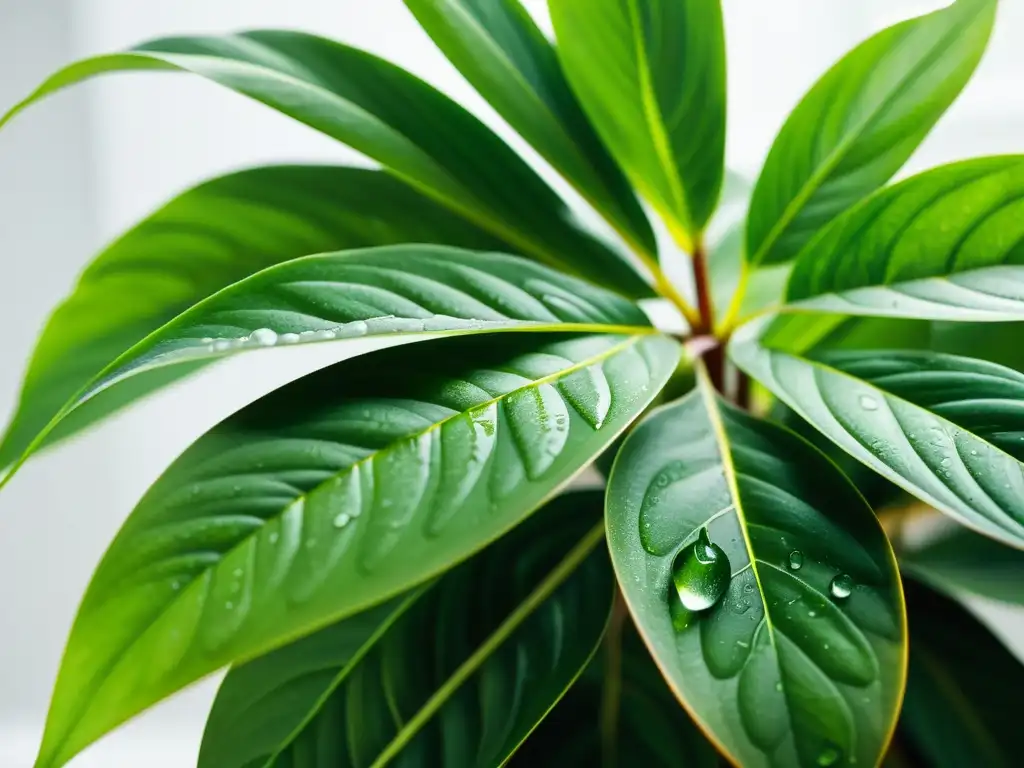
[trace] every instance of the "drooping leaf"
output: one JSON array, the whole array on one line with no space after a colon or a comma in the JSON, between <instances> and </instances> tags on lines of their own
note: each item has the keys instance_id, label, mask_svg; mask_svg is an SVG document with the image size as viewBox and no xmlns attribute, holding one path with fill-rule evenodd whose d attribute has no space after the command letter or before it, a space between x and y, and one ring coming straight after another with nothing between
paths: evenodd
<instances>
[{"instance_id":1,"label":"drooping leaf","mask_svg":"<svg viewBox=\"0 0 1024 768\"><path fill-rule=\"evenodd\" d=\"M966 766L1009 768L1018 764L1024 748L1024 731L1020 726L1016 703L1024 683L1024 667L978 620L952 600L907 580L906 585L911 637L909 672L901 728L917 752L925 757L933 768L962 768Z\"/></svg>"},{"instance_id":2,"label":"drooping leaf","mask_svg":"<svg viewBox=\"0 0 1024 768\"><path fill-rule=\"evenodd\" d=\"M611 474L606 514L610 549L618 580L638 626L670 686L721 750L742 766L876 765L891 735L903 687L906 632L898 575L890 548L873 513L846 478L825 457L795 435L771 423L756 419L720 401L704 377L697 392L652 414L629 435Z\"/></svg>"},{"instance_id":3,"label":"drooping leaf","mask_svg":"<svg viewBox=\"0 0 1024 768\"><path fill-rule=\"evenodd\" d=\"M154 376L161 382L194 372L200 366L231 355L285 345L327 342L377 335L400 334L438 335L515 329L620 331L637 332L652 331L644 312L625 299L571 277L517 257L422 245L407 245L355 250L296 259L264 270L217 293L189 309L126 351L97 376L58 414L59 420L98 400L94 412L108 413L111 399L118 404L151 389Z\"/></svg>"},{"instance_id":4,"label":"drooping leaf","mask_svg":"<svg viewBox=\"0 0 1024 768\"><path fill-rule=\"evenodd\" d=\"M602 144L568 85L554 49L518 0L404 0L406 5L446 56L493 107L594 206L638 250L653 257L657 250L653 232L628 182Z\"/></svg>"},{"instance_id":5,"label":"drooping leaf","mask_svg":"<svg viewBox=\"0 0 1024 768\"><path fill-rule=\"evenodd\" d=\"M277 166L251 169L213 179L179 195L106 248L87 268L73 291L49 320L30 363L17 411L0 448L0 468L15 461L64 404L117 357L200 300L264 268L313 253L403 243L433 243L485 250L506 250L502 242L390 176L378 171L332 166ZM81 409L61 425L60 436L68 435L109 414L114 404L107 399L104 406ZM163 377L131 395L138 398L165 381ZM183 374L176 368L172 380Z\"/></svg>"},{"instance_id":6,"label":"drooping leaf","mask_svg":"<svg viewBox=\"0 0 1024 768\"><path fill-rule=\"evenodd\" d=\"M102 561L79 610L57 683L39 765L59 766L92 741L151 704L223 665L242 662L404 591L455 565L521 521L611 443L659 391L679 360L679 345L662 336L504 334L456 338L386 350L336 365L273 393L215 427L174 463L137 506Z\"/></svg>"},{"instance_id":7,"label":"drooping leaf","mask_svg":"<svg viewBox=\"0 0 1024 768\"><path fill-rule=\"evenodd\" d=\"M514 756L510 764L514 768L533 768L540 765L565 766L592 766L662 768L718 768L720 760L714 748L700 732L672 694L635 630L627 626L623 631L617 702L612 723L607 723L608 663L604 655L608 643L558 704ZM608 756L604 730L613 727L613 755Z\"/></svg>"},{"instance_id":8,"label":"drooping leaf","mask_svg":"<svg viewBox=\"0 0 1024 768\"><path fill-rule=\"evenodd\" d=\"M786 293L792 310L959 321L1001 321L1024 320L1024 158L1018 155L970 160L927 171L872 196L833 223L803 250L795 265Z\"/></svg>"},{"instance_id":9,"label":"drooping leaf","mask_svg":"<svg viewBox=\"0 0 1024 768\"><path fill-rule=\"evenodd\" d=\"M97 75L127 71L176 71L193 73L259 101L342 142L381 163L385 169L528 255L636 296L650 295L648 287L629 262L573 224L571 212L545 182L507 145L467 110L414 76L375 56L324 38L294 31L260 30L235 35L180 37L153 40L129 51L85 59L61 69L0 120L0 126L30 104L54 92Z\"/></svg>"},{"instance_id":10,"label":"drooping leaf","mask_svg":"<svg viewBox=\"0 0 1024 768\"><path fill-rule=\"evenodd\" d=\"M747 257L751 264L772 264L792 260L821 227L888 181L905 162L969 80L984 51L993 26L997 0L957 0L947 8L885 29L851 51L820 79L792 113L773 144L753 196L747 236Z\"/></svg>"},{"instance_id":11,"label":"drooping leaf","mask_svg":"<svg viewBox=\"0 0 1024 768\"><path fill-rule=\"evenodd\" d=\"M587 492L561 497L520 527L430 587L352 617L230 671L219 690L204 735L198 768L253 768L272 764L301 768L374 765L388 749L400 764L491 767L506 759L579 674L600 641L611 605L613 576L602 546L601 493Z\"/></svg>"},{"instance_id":12,"label":"drooping leaf","mask_svg":"<svg viewBox=\"0 0 1024 768\"><path fill-rule=\"evenodd\" d=\"M812 359L770 349L749 338L730 344L733 360L816 428L851 455L916 496L972 528L1017 547L1024 546L1024 375L993 363L938 353L890 350L825 353Z\"/></svg>"},{"instance_id":13,"label":"drooping leaf","mask_svg":"<svg viewBox=\"0 0 1024 768\"><path fill-rule=\"evenodd\" d=\"M919 548L901 553L900 560L901 569L912 574L918 580L951 595L962 594L974 595L1014 605L1024 605L1024 553L962 527L957 527Z\"/></svg>"},{"instance_id":14,"label":"drooping leaf","mask_svg":"<svg viewBox=\"0 0 1024 768\"><path fill-rule=\"evenodd\" d=\"M548 0L558 42L558 52L568 79L594 125L637 189L666 220L677 240L688 249L699 235L715 209L723 179L726 114L726 71L724 34L720 0Z\"/></svg>"}]
</instances>

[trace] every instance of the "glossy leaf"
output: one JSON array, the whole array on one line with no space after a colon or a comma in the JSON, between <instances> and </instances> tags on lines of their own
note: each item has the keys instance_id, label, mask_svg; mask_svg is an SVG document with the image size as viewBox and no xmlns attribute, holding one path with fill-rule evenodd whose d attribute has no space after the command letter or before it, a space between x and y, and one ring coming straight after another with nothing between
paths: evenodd
<instances>
[{"instance_id":1,"label":"glossy leaf","mask_svg":"<svg viewBox=\"0 0 1024 768\"><path fill-rule=\"evenodd\" d=\"M553 47L518 0L404 0L406 5L446 56L502 116L587 199L596 207L629 242L646 254L654 255L657 251L653 232L628 182L602 144L568 85Z\"/></svg>"},{"instance_id":2,"label":"glossy leaf","mask_svg":"<svg viewBox=\"0 0 1024 768\"><path fill-rule=\"evenodd\" d=\"M886 28L851 51L821 78L791 114L774 143L755 189L747 234L747 256L751 264L775 264L793 259L823 225L887 182L906 161L969 80L988 42L998 0L957 0L948 8Z\"/></svg>"},{"instance_id":3,"label":"glossy leaf","mask_svg":"<svg viewBox=\"0 0 1024 768\"><path fill-rule=\"evenodd\" d=\"M1024 553L962 527L957 527L917 549L902 553L900 557L901 570L912 574L918 580L951 595L964 594L973 595L1014 605L1024 605Z\"/></svg>"},{"instance_id":4,"label":"glossy leaf","mask_svg":"<svg viewBox=\"0 0 1024 768\"><path fill-rule=\"evenodd\" d=\"M294 31L262 30L235 35L182 37L154 40L129 51L85 59L58 71L5 117L0 124L42 97L91 77L112 72L151 70L191 72L259 101L342 142L381 163L390 172L528 255L640 297L651 293L630 263L573 224L568 208L546 184L511 148L464 108L409 73L375 56L324 38Z\"/></svg>"},{"instance_id":5,"label":"glossy leaf","mask_svg":"<svg viewBox=\"0 0 1024 768\"><path fill-rule=\"evenodd\" d=\"M894 726L903 686L906 633L898 573L885 536L871 510L835 466L803 440L776 425L756 419L720 401L704 377L697 392L656 411L630 433L611 473L606 512L609 544L619 583L637 624L670 686L721 750L742 766L877 765Z\"/></svg>"},{"instance_id":6,"label":"glossy leaf","mask_svg":"<svg viewBox=\"0 0 1024 768\"><path fill-rule=\"evenodd\" d=\"M847 452L914 495L976 530L1024 549L1024 392L1024 374L986 361L928 352L884 350L825 354L814 359L787 354L749 341L730 345L733 359L812 425Z\"/></svg>"},{"instance_id":7,"label":"glossy leaf","mask_svg":"<svg viewBox=\"0 0 1024 768\"><path fill-rule=\"evenodd\" d=\"M554 704L586 664L602 637L611 605L613 578L604 549L599 514L603 496L593 492L562 497L521 527L430 587L344 620L229 672L218 692L203 739L199 768L253 768L270 764L295 768L366 766L379 763L387 750L399 764L488 767L501 764Z\"/></svg>"},{"instance_id":8,"label":"glossy leaf","mask_svg":"<svg viewBox=\"0 0 1024 768\"><path fill-rule=\"evenodd\" d=\"M707 741L677 702L636 632L627 626L623 631L617 687L618 694L613 721L609 725L607 713L608 682L607 637L605 646L564 697L526 741L509 764L514 768L533 768L540 765L563 766L592 766L662 768L718 768L721 762L713 746ZM608 754L605 730L613 727L612 754Z\"/></svg>"},{"instance_id":9,"label":"glossy leaf","mask_svg":"<svg viewBox=\"0 0 1024 768\"><path fill-rule=\"evenodd\" d=\"M97 398L103 398L94 408L104 413L111 399L120 402L135 395L137 377L146 376L142 388L149 389L153 376L171 379L193 372L197 367L234 354L293 344L328 342L379 335L410 334L431 335L523 329L621 331L652 331L643 312L624 298L517 257L430 246L408 245L349 251L303 258L268 268L217 293L175 318L125 353L92 380L58 415L61 419Z\"/></svg>"},{"instance_id":10,"label":"glossy leaf","mask_svg":"<svg viewBox=\"0 0 1024 768\"><path fill-rule=\"evenodd\" d=\"M969 765L1004 768L1017 765L1024 748L1024 731L1020 727L1016 704L1024 683L1024 667L976 618L953 601L908 580L906 587L912 637L908 682L901 727L916 750L935 768L962 768Z\"/></svg>"},{"instance_id":11,"label":"glossy leaf","mask_svg":"<svg viewBox=\"0 0 1024 768\"><path fill-rule=\"evenodd\" d=\"M609 445L654 397L677 365L679 346L662 336L507 334L450 339L384 351L341 363L271 394L214 428L171 466L135 509L100 564L76 620L54 694L40 766L61 765L84 746L149 705L222 666L246 660L406 590L455 565L521 521Z\"/></svg>"},{"instance_id":12,"label":"glossy leaf","mask_svg":"<svg viewBox=\"0 0 1024 768\"><path fill-rule=\"evenodd\" d=\"M331 166L278 166L252 169L215 178L185 192L135 226L98 255L45 327L27 372L17 411L0 448L0 468L13 463L62 406L121 354L198 301L264 268L313 253L410 242L433 243L488 250L505 250L503 243L397 180L378 171ZM50 440L69 435L124 404L107 398L65 420ZM164 377L139 388L124 400L140 397L167 381ZM169 379L179 378L184 372L178 368Z\"/></svg>"},{"instance_id":13,"label":"glossy leaf","mask_svg":"<svg viewBox=\"0 0 1024 768\"><path fill-rule=\"evenodd\" d=\"M819 311L849 314L963 321L1001 321L1024 320L1024 158L1016 155L965 161L926 172L876 194L833 223L802 252L795 265L786 293L794 311Z\"/></svg>"},{"instance_id":14,"label":"glossy leaf","mask_svg":"<svg viewBox=\"0 0 1024 768\"><path fill-rule=\"evenodd\" d=\"M666 220L677 240L688 249L699 236L715 209L723 179L726 114L726 72L724 34L719 0L548 0L558 42L558 52L570 83L594 125L637 189Z\"/></svg>"}]
</instances>

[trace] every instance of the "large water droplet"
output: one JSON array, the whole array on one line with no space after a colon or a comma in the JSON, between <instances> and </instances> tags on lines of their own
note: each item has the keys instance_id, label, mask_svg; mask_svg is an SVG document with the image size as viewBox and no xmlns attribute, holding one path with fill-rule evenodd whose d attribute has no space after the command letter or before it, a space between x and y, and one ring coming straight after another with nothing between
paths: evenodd
<instances>
[{"instance_id":1,"label":"large water droplet","mask_svg":"<svg viewBox=\"0 0 1024 768\"><path fill-rule=\"evenodd\" d=\"M877 410L879 406L878 402L874 397L867 395L861 395L859 398L859 404L862 409L869 411L873 411Z\"/></svg>"},{"instance_id":2,"label":"large water droplet","mask_svg":"<svg viewBox=\"0 0 1024 768\"><path fill-rule=\"evenodd\" d=\"M333 523L334 527L341 529L345 527L351 521L352 517L347 513L341 513L334 518Z\"/></svg>"},{"instance_id":3,"label":"large water droplet","mask_svg":"<svg viewBox=\"0 0 1024 768\"><path fill-rule=\"evenodd\" d=\"M834 598L842 600L848 598L853 591L854 583L851 577L846 574L840 574L833 578L829 586L830 593Z\"/></svg>"},{"instance_id":4,"label":"large water droplet","mask_svg":"<svg viewBox=\"0 0 1024 768\"><path fill-rule=\"evenodd\" d=\"M835 765L840 760L841 754L839 750L832 746L826 746L819 754L817 760L817 765L823 768L828 768Z\"/></svg>"},{"instance_id":5,"label":"large water droplet","mask_svg":"<svg viewBox=\"0 0 1024 768\"><path fill-rule=\"evenodd\" d=\"M804 557L803 553L797 550L795 550L790 553L788 561L789 569L796 571L803 567Z\"/></svg>"},{"instance_id":6,"label":"large water droplet","mask_svg":"<svg viewBox=\"0 0 1024 768\"><path fill-rule=\"evenodd\" d=\"M278 336L276 332L268 328L261 328L252 332L250 339L257 344L261 346L274 346L277 342Z\"/></svg>"},{"instance_id":7,"label":"large water droplet","mask_svg":"<svg viewBox=\"0 0 1024 768\"><path fill-rule=\"evenodd\" d=\"M673 570L673 579L679 599L684 607L691 611L701 611L712 607L721 597L727 588L731 575L731 568L727 555L719 546L711 542L706 528L702 528L696 543L682 552Z\"/></svg>"}]
</instances>

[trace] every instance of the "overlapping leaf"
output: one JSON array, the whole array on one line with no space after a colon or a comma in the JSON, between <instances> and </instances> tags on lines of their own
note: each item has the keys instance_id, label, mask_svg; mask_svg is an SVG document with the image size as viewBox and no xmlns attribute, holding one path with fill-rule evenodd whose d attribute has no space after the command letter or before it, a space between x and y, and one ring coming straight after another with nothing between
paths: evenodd
<instances>
[{"instance_id":1,"label":"overlapping leaf","mask_svg":"<svg viewBox=\"0 0 1024 768\"><path fill-rule=\"evenodd\" d=\"M87 268L72 293L55 312L43 331L27 373L18 409L0 448L0 469L12 463L68 400L121 354L198 301L262 269L308 254L408 242L433 243L485 250L505 250L501 241L380 171L328 166L280 166L250 169L211 180L185 192L148 217L108 247ZM114 405L109 399L75 412L50 437L65 436L108 414ZM139 397L166 378L140 386L131 396Z\"/></svg>"},{"instance_id":2,"label":"overlapping leaf","mask_svg":"<svg viewBox=\"0 0 1024 768\"><path fill-rule=\"evenodd\" d=\"M644 254L654 255L657 250L653 232L625 177L612 160L581 109L564 76L555 51L518 0L405 0L406 5L448 58L502 116L585 196L631 244Z\"/></svg>"},{"instance_id":3,"label":"overlapping leaf","mask_svg":"<svg viewBox=\"0 0 1024 768\"><path fill-rule=\"evenodd\" d=\"M518 155L465 109L411 74L377 57L330 40L294 31L263 30L234 35L166 38L150 42L129 51L82 60L55 73L2 120L0 125L23 108L51 93L94 76L112 72L147 70L191 72L250 97L345 143L382 164L390 172L529 255L638 296L650 294L646 284L629 263L577 227L564 203Z\"/></svg>"},{"instance_id":4,"label":"overlapping leaf","mask_svg":"<svg viewBox=\"0 0 1024 768\"><path fill-rule=\"evenodd\" d=\"M856 47L821 78L792 113L772 146L754 193L747 233L747 258L754 265L790 261L822 226L886 182L904 163L969 80L985 48L993 25L997 0L957 0L948 8L892 26Z\"/></svg>"},{"instance_id":5,"label":"overlapping leaf","mask_svg":"<svg viewBox=\"0 0 1024 768\"><path fill-rule=\"evenodd\" d=\"M767 348L749 339L730 345L733 359L833 442L904 489L981 532L1024 549L1024 379L1024 375L1003 366L969 358L926 352L879 350L825 354L813 360Z\"/></svg>"},{"instance_id":6,"label":"overlapping leaf","mask_svg":"<svg viewBox=\"0 0 1024 768\"><path fill-rule=\"evenodd\" d=\"M599 134L638 190L664 216L677 239L688 248L714 212L723 178L726 113L726 70L724 37L720 0L549 0L560 55L567 77Z\"/></svg>"},{"instance_id":7,"label":"overlapping leaf","mask_svg":"<svg viewBox=\"0 0 1024 768\"><path fill-rule=\"evenodd\" d=\"M1024 192L1024 157L1009 156L970 160L928 171L872 196L833 223L799 255L786 292L794 310L961 321L1007 321L1024 319Z\"/></svg>"},{"instance_id":8,"label":"overlapping leaf","mask_svg":"<svg viewBox=\"0 0 1024 768\"><path fill-rule=\"evenodd\" d=\"M274 764L299 768L381 765L385 752L401 764L491 767L502 763L559 698L587 662L602 637L611 604L613 577L602 546L601 494L592 492L561 497L521 527L430 587L342 621L229 672L220 689L205 732L198 768L247 768Z\"/></svg>"},{"instance_id":9,"label":"overlapping leaf","mask_svg":"<svg viewBox=\"0 0 1024 768\"><path fill-rule=\"evenodd\" d=\"M677 365L679 346L661 336L567 336L508 334L450 339L384 351L333 366L264 398L212 430L171 466L135 509L98 568L76 620L54 694L39 766L61 765L87 744L145 707L221 666L245 660L400 593L456 564L519 522L605 448L649 403Z\"/></svg>"},{"instance_id":10,"label":"overlapping leaf","mask_svg":"<svg viewBox=\"0 0 1024 768\"><path fill-rule=\"evenodd\" d=\"M899 579L890 549L873 513L846 478L820 453L788 431L740 412L722 402L703 379L699 390L675 404L657 410L629 435L611 474L606 512L610 547L619 582L639 628L671 687L722 750L743 767L876 765L888 741L902 695L906 633ZM717 554L696 551L704 530Z\"/></svg>"}]
</instances>

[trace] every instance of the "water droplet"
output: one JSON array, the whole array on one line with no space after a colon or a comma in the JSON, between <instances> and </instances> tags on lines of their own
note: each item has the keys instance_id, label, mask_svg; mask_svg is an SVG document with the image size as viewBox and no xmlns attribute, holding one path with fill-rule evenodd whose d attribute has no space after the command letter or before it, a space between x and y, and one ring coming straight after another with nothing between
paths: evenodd
<instances>
[{"instance_id":1,"label":"water droplet","mask_svg":"<svg viewBox=\"0 0 1024 768\"><path fill-rule=\"evenodd\" d=\"M775 685L775 690L778 692L782 692L783 688L783 686L781 682L777 682Z\"/></svg>"},{"instance_id":2,"label":"water droplet","mask_svg":"<svg viewBox=\"0 0 1024 768\"><path fill-rule=\"evenodd\" d=\"M833 597L840 600L848 598L853 591L854 583L851 577L846 574L841 574L833 578L830 584L829 590Z\"/></svg>"},{"instance_id":3,"label":"water droplet","mask_svg":"<svg viewBox=\"0 0 1024 768\"><path fill-rule=\"evenodd\" d=\"M232 346L232 342L225 340L218 340L213 343L212 348L213 352L224 352L230 350Z\"/></svg>"},{"instance_id":4,"label":"water droplet","mask_svg":"<svg viewBox=\"0 0 1024 768\"><path fill-rule=\"evenodd\" d=\"M339 529L343 528L350 522L352 518L349 514L345 513L341 513L334 518L333 523L334 527L339 528Z\"/></svg>"},{"instance_id":5,"label":"water droplet","mask_svg":"<svg viewBox=\"0 0 1024 768\"><path fill-rule=\"evenodd\" d=\"M970 454L975 456L978 455L978 451L976 450L972 450L971 449Z\"/></svg>"},{"instance_id":6,"label":"water droplet","mask_svg":"<svg viewBox=\"0 0 1024 768\"><path fill-rule=\"evenodd\" d=\"M278 336L276 332L268 328L261 328L252 332L250 336L250 340L261 346L272 346L276 344L278 339Z\"/></svg>"},{"instance_id":7,"label":"water droplet","mask_svg":"<svg viewBox=\"0 0 1024 768\"><path fill-rule=\"evenodd\" d=\"M279 539L279 532L273 531L268 535L268 540L270 544L276 544Z\"/></svg>"},{"instance_id":8,"label":"water droplet","mask_svg":"<svg viewBox=\"0 0 1024 768\"><path fill-rule=\"evenodd\" d=\"M834 746L827 745L818 756L816 764L822 768L828 768L834 765L839 761L841 754Z\"/></svg>"},{"instance_id":9,"label":"water droplet","mask_svg":"<svg viewBox=\"0 0 1024 768\"><path fill-rule=\"evenodd\" d=\"M692 611L701 611L712 607L721 597L727 588L731 575L731 569L727 555L719 546L711 542L706 528L701 528L697 542L682 552L673 571L673 579L679 599L685 608Z\"/></svg>"},{"instance_id":10,"label":"water droplet","mask_svg":"<svg viewBox=\"0 0 1024 768\"><path fill-rule=\"evenodd\" d=\"M279 342L282 344L294 344L300 342L300 336L295 333L284 333L279 338Z\"/></svg>"},{"instance_id":11,"label":"water droplet","mask_svg":"<svg viewBox=\"0 0 1024 768\"><path fill-rule=\"evenodd\" d=\"M788 561L789 568L794 571L799 570L802 568L804 561L804 557L803 553L797 550L795 550L790 553Z\"/></svg>"},{"instance_id":12,"label":"water droplet","mask_svg":"<svg viewBox=\"0 0 1024 768\"><path fill-rule=\"evenodd\" d=\"M314 332L312 336L314 340L321 341L332 340L337 337L337 333L333 330L320 330Z\"/></svg>"},{"instance_id":13,"label":"water droplet","mask_svg":"<svg viewBox=\"0 0 1024 768\"><path fill-rule=\"evenodd\" d=\"M808 612L808 616L811 618L815 618L817 615L815 611L812 610Z\"/></svg>"},{"instance_id":14,"label":"water droplet","mask_svg":"<svg viewBox=\"0 0 1024 768\"><path fill-rule=\"evenodd\" d=\"M879 408L878 402L875 398L868 395L861 395L859 398L859 404L861 408L867 411L875 411Z\"/></svg>"},{"instance_id":15,"label":"water droplet","mask_svg":"<svg viewBox=\"0 0 1024 768\"><path fill-rule=\"evenodd\" d=\"M171 589L175 591L179 590L181 586L179 580L175 580L171 582Z\"/></svg>"},{"instance_id":16,"label":"water droplet","mask_svg":"<svg viewBox=\"0 0 1024 768\"><path fill-rule=\"evenodd\" d=\"M241 578L244 572L242 568L236 568L233 572L233 576L236 578Z\"/></svg>"}]
</instances>

